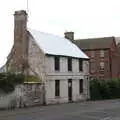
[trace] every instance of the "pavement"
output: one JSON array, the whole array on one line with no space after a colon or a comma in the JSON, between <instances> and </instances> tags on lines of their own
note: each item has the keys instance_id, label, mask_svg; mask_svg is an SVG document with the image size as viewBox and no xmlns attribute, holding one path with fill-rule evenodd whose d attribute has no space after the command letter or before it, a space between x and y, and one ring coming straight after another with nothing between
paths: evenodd
<instances>
[{"instance_id":1,"label":"pavement","mask_svg":"<svg viewBox=\"0 0 120 120\"><path fill-rule=\"evenodd\" d=\"M107 100L103 101L91 101L76 103L72 103L56 105L44 106L35 107L31 108L24 108L7 111L0 111L0 120L120 120L120 100Z\"/></svg>"}]
</instances>

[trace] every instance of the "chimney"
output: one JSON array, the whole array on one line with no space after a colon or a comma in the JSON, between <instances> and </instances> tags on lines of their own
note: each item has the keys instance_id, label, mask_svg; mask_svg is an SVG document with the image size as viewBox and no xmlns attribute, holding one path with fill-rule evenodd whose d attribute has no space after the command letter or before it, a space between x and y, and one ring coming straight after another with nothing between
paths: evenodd
<instances>
[{"instance_id":1,"label":"chimney","mask_svg":"<svg viewBox=\"0 0 120 120\"><path fill-rule=\"evenodd\" d=\"M15 11L14 16L14 44L16 44L16 42L21 41L24 39L27 29L27 15L26 11L22 10L18 11Z\"/></svg>"},{"instance_id":2,"label":"chimney","mask_svg":"<svg viewBox=\"0 0 120 120\"><path fill-rule=\"evenodd\" d=\"M70 40L73 41L74 39L74 32L65 32L64 35L65 38Z\"/></svg>"},{"instance_id":3,"label":"chimney","mask_svg":"<svg viewBox=\"0 0 120 120\"><path fill-rule=\"evenodd\" d=\"M28 15L27 15L26 11L22 10L18 10L20 11L15 11L14 16L14 43L15 55L15 59L16 63L17 71L20 69L24 69L22 70L24 71L27 65L27 61L28 49L28 44L27 29L27 19Z\"/></svg>"}]
</instances>

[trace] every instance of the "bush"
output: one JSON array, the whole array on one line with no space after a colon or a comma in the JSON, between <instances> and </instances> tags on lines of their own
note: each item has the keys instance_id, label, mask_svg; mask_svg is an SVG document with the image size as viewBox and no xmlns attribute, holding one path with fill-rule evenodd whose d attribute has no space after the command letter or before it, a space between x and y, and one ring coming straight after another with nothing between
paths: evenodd
<instances>
[{"instance_id":1,"label":"bush","mask_svg":"<svg viewBox=\"0 0 120 120\"><path fill-rule=\"evenodd\" d=\"M14 91L15 87L17 84L21 84L25 82L40 82L40 81L37 77L33 76L26 76L22 74L7 73L0 73L0 89L5 92L7 93L12 92Z\"/></svg>"},{"instance_id":2,"label":"bush","mask_svg":"<svg viewBox=\"0 0 120 120\"><path fill-rule=\"evenodd\" d=\"M4 91L6 93L13 92L15 88L14 86L17 84L23 83L24 81L24 76L21 74L18 75L10 73L0 73L0 87L1 91Z\"/></svg>"},{"instance_id":3,"label":"bush","mask_svg":"<svg viewBox=\"0 0 120 120\"><path fill-rule=\"evenodd\" d=\"M120 79L116 79L114 80L90 80L90 91L91 99L94 100L107 99L111 99L120 98Z\"/></svg>"}]
</instances>

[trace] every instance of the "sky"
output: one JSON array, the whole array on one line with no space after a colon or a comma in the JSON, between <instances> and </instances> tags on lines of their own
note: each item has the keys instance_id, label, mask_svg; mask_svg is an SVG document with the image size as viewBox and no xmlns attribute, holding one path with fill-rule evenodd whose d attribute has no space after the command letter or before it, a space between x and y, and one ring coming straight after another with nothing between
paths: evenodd
<instances>
[{"instance_id":1,"label":"sky","mask_svg":"<svg viewBox=\"0 0 120 120\"><path fill-rule=\"evenodd\" d=\"M75 39L82 38L104 37L109 36L116 36L116 37L120 36L120 5L119 0L28 0L28 8L30 9L27 9L27 0L1 0L0 3L0 16L1 14L0 24L0 67L5 64L7 55L8 55L11 49L13 44L14 28L14 17L13 15L15 10L27 10L28 12L28 28L36 29L41 31L42 32L46 32L58 35L64 37L64 32L68 31L72 31L75 32Z\"/></svg>"}]
</instances>

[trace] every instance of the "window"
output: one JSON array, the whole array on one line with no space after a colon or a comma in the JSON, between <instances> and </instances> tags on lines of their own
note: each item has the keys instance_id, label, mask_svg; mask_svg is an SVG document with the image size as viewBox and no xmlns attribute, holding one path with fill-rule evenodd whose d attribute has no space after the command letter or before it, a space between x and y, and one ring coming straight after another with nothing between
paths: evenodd
<instances>
[{"instance_id":1,"label":"window","mask_svg":"<svg viewBox=\"0 0 120 120\"><path fill-rule=\"evenodd\" d=\"M104 57L104 50L100 50L100 57Z\"/></svg>"},{"instance_id":2,"label":"window","mask_svg":"<svg viewBox=\"0 0 120 120\"><path fill-rule=\"evenodd\" d=\"M83 60L79 59L79 71L83 71Z\"/></svg>"},{"instance_id":3,"label":"window","mask_svg":"<svg viewBox=\"0 0 120 120\"><path fill-rule=\"evenodd\" d=\"M95 51L91 51L91 57L95 57Z\"/></svg>"},{"instance_id":4,"label":"window","mask_svg":"<svg viewBox=\"0 0 120 120\"><path fill-rule=\"evenodd\" d=\"M79 82L79 92L80 94L83 93L83 79L80 79Z\"/></svg>"},{"instance_id":5,"label":"window","mask_svg":"<svg viewBox=\"0 0 120 120\"><path fill-rule=\"evenodd\" d=\"M58 56L55 56L54 60L55 58L55 70L58 70L59 72L60 66L60 61Z\"/></svg>"},{"instance_id":6,"label":"window","mask_svg":"<svg viewBox=\"0 0 120 120\"><path fill-rule=\"evenodd\" d=\"M100 62L100 70L104 70L104 62Z\"/></svg>"},{"instance_id":7,"label":"window","mask_svg":"<svg viewBox=\"0 0 120 120\"><path fill-rule=\"evenodd\" d=\"M60 96L60 80L55 80L55 96L58 97Z\"/></svg>"},{"instance_id":8,"label":"window","mask_svg":"<svg viewBox=\"0 0 120 120\"><path fill-rule=\"evenodd\" d=\"M90 62L90 73L93 73L91 74L95 73L97 68L96 67L96 62Z\"/></svg>"},{"instance_id":9,"label":"window","mask_svg":"<svg viewBox=\"0 0 120 120\"><path fill-rule=\"evenodd\" d=\"M72 58L68 58L68 71L72 71Z\"/></svg>"}]
</instances>

